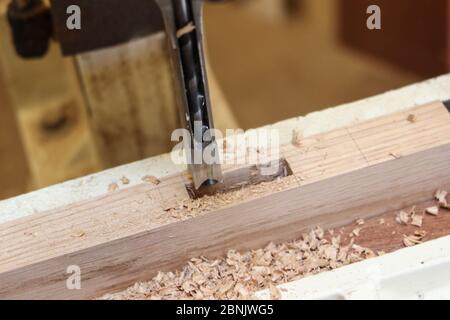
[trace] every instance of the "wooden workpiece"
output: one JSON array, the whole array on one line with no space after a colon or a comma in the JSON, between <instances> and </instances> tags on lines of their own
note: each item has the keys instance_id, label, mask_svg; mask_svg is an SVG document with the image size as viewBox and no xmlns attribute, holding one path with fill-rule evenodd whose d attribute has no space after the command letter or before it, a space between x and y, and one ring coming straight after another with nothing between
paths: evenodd
<instances>
[{"instance_id":1,"label":"wooden workpiece","mask_svg":"<svg viewBox=\"0 0 450 320\"><path fill-rule=\"evenodd\" d=\"M152 278L158 271L171 270L182 265L191 257L223 255L230 248L242 250L260 247L271 241L278 242L294 239L303 232L318 225L324 228L341 226L360 218L368 218L418 202L431 200L436 189L450 185L450 114L442 103L437 102L306 138L300 146L284 145L281 157L287 161L293 173L290 177L236 191L194 201L190 199L185 186L189 181L183 173L159 178L160 184L146 183L107 194L97 198L0 224L0 298L90 298L127 287L136 281ZM66 290L66 268L71 265L80 266L82 273L82 290ZM224 176L231 174L234 169L230 167Z\"/></svg>"}]
</instances>

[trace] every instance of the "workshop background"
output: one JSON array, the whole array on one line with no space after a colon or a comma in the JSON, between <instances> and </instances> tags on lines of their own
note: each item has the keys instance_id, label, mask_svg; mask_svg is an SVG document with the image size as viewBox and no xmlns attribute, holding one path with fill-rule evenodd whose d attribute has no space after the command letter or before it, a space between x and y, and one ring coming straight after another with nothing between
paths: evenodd
<instances>
[{"instance_id":1,"label":"workshop background","mask_svg":"<svg viewBox=\"0 0 450 320\"><path fill-rule=\"evenodd\" d=\"M226 4L205 6L205 21L208 57L215 85L214 94L224 107L214 114L225 127L227 123L246 129L260 126L343 103L367 97L448 72L448 0L423 1L309 0L237 0ZM162 153L170 150L170 144L164 144L162 148L145 148L137 152L124 134L98 136L96 129L103 126L118 127L127 125L98 115L90 109L100 97L89 98L89 86L101 87L101 80L109 75L92 76L84 81L72 58L62 58L57 44L53 44L48 55L42 60L25 61L15 55L5 17L6 0L0 0L0 200L5 198L114 166ZM366 28L366 8L371 4L379 4L382 9L382 30L370 31ZM87 68L97 61L93 55L82 57L80 61ZM157 85L150 82L126 90L145 90L145 86ZM115 148L110 154L105 151L112 147L104 144L106 137ZM157 98L146 106L150 111L159 102ZM157 72L164 73L158 66L159 60L154 58ZM175 118L174 114L167 112L164 117ZM168 75L160 74L160 78L166 79ZM105 91L114 89L102 87Z\"/></svg>"}]
</instances>

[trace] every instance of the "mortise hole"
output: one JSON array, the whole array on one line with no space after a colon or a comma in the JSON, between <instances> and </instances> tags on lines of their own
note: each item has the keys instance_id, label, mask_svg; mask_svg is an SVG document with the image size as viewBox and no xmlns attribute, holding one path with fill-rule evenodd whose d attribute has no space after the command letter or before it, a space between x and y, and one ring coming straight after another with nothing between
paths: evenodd
<instances>
[{"instance_id":1,"label":"mortise hole","mask_svg":"<svg viewBox=\"0 0 450 320\"><path fill-rule=\"evenodd\" d=\"M250 185L257 185L264 182L270 182L279 178L283 178L294 174L285 158L281 158L262 165L253 165L224 172L224 182L222 183L210 186L204 186L197 191L192 183L185 186L191 199L197 199L209 195L209 196L220 193L225 193L234 191ZM267 175L267 169L270 168L276 168L276 170Z\"/></svg>"}]
</instances>

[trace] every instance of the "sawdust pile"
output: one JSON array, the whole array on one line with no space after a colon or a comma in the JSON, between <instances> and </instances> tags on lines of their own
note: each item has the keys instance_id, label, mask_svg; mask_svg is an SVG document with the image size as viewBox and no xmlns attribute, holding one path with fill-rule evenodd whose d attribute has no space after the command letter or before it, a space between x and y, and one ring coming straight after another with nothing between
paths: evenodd
<instances>
[{"instance_id":1,"label":"sawdust pile","mask_svg":"<svg viewBox=\"0 0 450 320\"><path fill-rule=\"evenodd\" d=\"M414 235L404 235L403 238L403 243L405 247L410 247L423 243L423 241L427 233L426 232L426 231L421 230L423 231L415 231Z\"/></svg>"},{"instance_id":2,"label":"sawdust pile","mask_svg":"<svg viewBox=\"0 0 450 320\"><path fill-rule=\"evenodd\" d=\"M424 215L427 214L433 216L438 216L440 212L440 209L450 210L450 207L447 200L448 192L444 190L436 190L434 197L438 204L424 209L422 214L416 213L416 206L414 206L407 212L402 210L398 212L395 219L397 223L405 226L409 224L413 226L421 228L423 224ZM411 235L403 235L403 245L406 247L411 247L420 244L424 242L427 235L427 232L424 230L417 230Z\"/></svg>"},{"instance_id":3,"label":"sawdust pile","mask_svg":"<svg viewBox=\"0 0 450 320\"><path fill-rule=\"evenodd\" d=\"M265 195L273 194L275 192L285 190L292 186L297 186L298 182L295 176L290 176L283 178L278 178L277 180L269 182L265 182L255 185L247 185L235 190L231 192L220 193L209 196L205 196L199 199L194 200L189 198L171 200L164 204L163 211L165 212L159 217L155 217L159 221L169 222L176 221L181 221L203 215L208 212L226 207L241 202L259 198Z\"/></svg>"},{"instance_id":4,"label":"sawdust pile","mask_svg":"<svg viewBox=\"0 0 450 320\"><path fill-rule=\"evenodd\" d=\"M239 253L235 251L229 251L226 257L213 260L203 257L191 259L181 271L163 273L161 272L149 282L138 283L124 291L118 293L106 295L100 299L252 299L257 291L264 289L270 289L273 299L280 298L280 293L275 286L324 271L330 270L376 256L372 250L355 245L352 240L348 245L342 245L340 235L327 240L322 229L318 228L305 235L299 240L278 245L272 243L262 249Z\"/></svg>"}]
</instances>

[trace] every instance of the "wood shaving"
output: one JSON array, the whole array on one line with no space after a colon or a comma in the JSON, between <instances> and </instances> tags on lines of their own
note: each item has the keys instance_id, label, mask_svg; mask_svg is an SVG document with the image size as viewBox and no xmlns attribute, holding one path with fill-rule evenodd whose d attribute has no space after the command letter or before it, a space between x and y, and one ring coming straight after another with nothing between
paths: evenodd
<instances>
[{"instance_id":1,"label":"wood shaving","mask_svg":"<svg viewBox=\"0 0 450 320\"><path fill-rule=\"evenodd\" d=\"M410 210L408 214L411 219L411 220L410 224L417 227L421 227L423 223L423 215L418 215L416 212L416 206L413 206Z\"/></svg>"},{"instance_id":2,"label":"wood shaving","mask_svg":"<svg viewBox=\"0 0 450 320\"><path fill-rule=\"evenodd\" d=\"M435 193L435 197L438 202L438 203L441 208L450 209L450 205L448 204L447 199L448 192L443 190L439 190Z\"/></svg>"},{"instance_id":3,"label":"wood shaving","mask_svg":"<svg viewBox=\"0 0 450 320\"><path fill-rule=\"evenodd\" d=\"M448 192L443 190L437 190L435 194L435 199L439 201L439 202L443 202L445 201L446 203L446 198L448 194Z\"/></svg>"},{"instance_id":4,"label":"wood shaving","mask_svg":"<svg viewBox=\"0 0 450 320\"><path fill-rule=\"evenodd\" d=\"M389 155L396 159L400 159L401 157L402 156L394 152L390 152Z\"/></svg>"},{"instance_id":5,"label":"wood shaving","mask_svg":"<svg viewBox=\"0 0 450 320\"><path fill-rule=\"evenodd\" d=\"M182 37L182 36L191 32L194 30L195 30L195 26L193 22L191 21L185 26L177 30L176 35L176 36L178 39Z\"/></svg>"},{"instance_id":6,"label":"wood shaving","mask_svg":"<svg viewBox=\"0 0 450 320\"><path fill-rule=\"evenodd\" d=\"M379 223L380 225L385 224L385 219L381 218L379 221Z\"/></svg>"},{"instance_id":7,"label":"wood shaving","mask_svg":"<svg viewBox=\"0 0 450 320\"><path fill-rule=\"evenodd\" d=\"M159 185L161 181L157 178L154 176L152 176L148 175L144 177L143 176L142 181L153 184L154 185Z\"/></svg>"},{"instance_id":8,"label":"wood shaving","mask_svg":"<svg viewBox=\"0 0 450 320\"><path fill-rule=\"evenodd\" d=\"M268 288L273 299L281 299L281 293L275 286L325 271L377 256L374 252L369 249L357 245L352 242L346 245L342 244L340 236L333 237L329 240L325 239L323 230L318 228L303 235L301 239L276 245L271 243L264 248L240 253L231 249L226 256L215 259L211 259L204 257L193 258L180 270L172 272L159 272L151 281L138 283L122 292L105 295L100 299L128 299L132 300L147 299L163 299L167 300L180 299L255 299L255 292Z\"/></svg>"},{"instance_id":9,"label":"wood shaving","mask_svg":"<svg viewBox=\"0 0 450 320\"><path fill-rule=\"evenodd\" d=\"M425 238L426 234L426 232L424 231L417 231L413 234L415 235L404 235L403 238L403 243L405 247L409 247L417 245L423 243L423 239Z\"/></svg>"},{"instance_id":10,"label":"wood shaving","mask_svg":"<svg viewBox=\"0 0 450 320\"><path fill-rule=\"evenodd\" d=\"M108 191L111 192L117 191L119 188L118 184L116 183L111 183L108 187Z\"/></svg>"},{"instance_id":11,"label":"wood shaving","mask_svg":"<svg viewBox=\"0 0 450 320\"><path fill-rule=\"evenodd\" d=\"M357 221L356 219L356 224L359 225L364 225L365 224L365 220L363 219L358 219Z\"/></svg>"},{"instance_id":12,"label":"wood shaving","mask_svg":"<svg viewBox=\"0 0 450 320\"><path fill-rule=\"evenodd\" d=\"M397 223L407 225L409 223L410 219L410 215L404 211L400 211L397 215L396 217L396 221Z\"/></svg>"},{"instance_id":13,"label":"wood shaving","mask_svg":"<svg viewBox=\"0 0 450 320\"><path fill-rule=\"evenodd\" d=\"M124 176L119 180L123 183L121 184L127 185L131 182L130 181L127 177Z\"/></svg>"},{"instance_id":14,"label":"wood shaving","mask_svg":"<svg viewBox=\"0 0 450 320\"><path fill-rule=\"evenodd\" d=\"M303 137L303 133L301 129L297 128L294 128L292 134L292 145L296 146L297 147L301 147L302 145Z\"/></svg>"},{"instance_id":15,"label":"wood shaving","mask_svg":"<svg viewBox=\"0 0 450 320\"><path fill-rule=\"evenodd\" d=\"M436 216L439 214L439 207L435 206L427 208L425 210L426 213L431 215Z\"/></svg>"},{"instance_id":16,"label":"wood shaving","mask_svg":"<svg viewBox=\"0 0 450 320\"><path fill-rule=\"evenodd\" d=\"M76 238L80 238L85 236L85 232L81 231L78 231L74 233L70 236Z\"/></svg>"},{"instance_id":17,"label":"wood shaving","mask_svg":"<svg viewBox=\"0 0 450 320\"><path fill-rule=\"evenodd\" d=\"M413 206L408 212L404 211L403 210L398 213L397 212L396 219L395 219L398 224L407 225L411 220L412 222L413 218L416 214L416 206ZM416 220L417 222L417 219Z\"/></svg>"},{"instance_id":18,"label":"wood shaving","mask_svg":"<svg viewBox=\"0 0 450 320\"><path fill-rule=\"evenodd\" d=\"M411 122L409 123L413 123L417 122L417 116L413 114L411 114L407 117L407 121Z\"/></svg>"},{"instance_id":19,"label":"wood shaving","mask_svg":"<svg viewBox=\"0 0 450 320\"><path fill-rule=\"evenodd\" d=\"M358 237L360 234L361 229L359 228L355 228L350 235L351 237L356 236L354 237Z\"/></svg>"},{"instance_id":20,"label":"wood shaving","mask_svg":"<svg viewBox=\"0 0 450 320\"><path fill-rule=\"evenodd\" d=\"M412 216L411 226L412 225L418 227L422 227L423 223L423 216L421 215L416 215L416 214Z\"/></svg>"}]
</instances>

